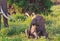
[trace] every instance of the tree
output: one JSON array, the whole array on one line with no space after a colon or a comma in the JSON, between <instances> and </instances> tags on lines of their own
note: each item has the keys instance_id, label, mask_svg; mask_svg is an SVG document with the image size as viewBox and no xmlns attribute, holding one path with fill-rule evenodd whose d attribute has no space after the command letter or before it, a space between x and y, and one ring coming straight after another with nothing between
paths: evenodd
<instances>
[{"instance_id":1,"label":"tree","mask_svg":"<svg viewBox=\"0 0 60 41\"><path fill-rule=\"evenodd\" d=\"M44 12L45 10L49 10L52 4L51 0L12 0L14 1L10 0L8 1L11 3L15 3L18 7L22 7L25 11L29 11L28 10L32 12L37 12L35 13Z\"/></svg>"}]
</instances>

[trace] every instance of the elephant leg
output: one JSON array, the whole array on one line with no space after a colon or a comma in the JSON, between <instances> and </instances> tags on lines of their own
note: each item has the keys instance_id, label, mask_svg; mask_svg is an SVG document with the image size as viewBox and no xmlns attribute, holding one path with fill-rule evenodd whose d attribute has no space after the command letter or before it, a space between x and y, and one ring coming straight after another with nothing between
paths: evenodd
<instances>
[{"instance_id":1,"label":"elephant leg","mask_svg":"<svg viewBox=\"0 0 60 41\"><path fill-rule=\"evenodd\" d=\"M8 12L7 9L7 1L6 0L2 0L2 7L3 11L7 17ZM3 15L4 25L6 27L8 27L8 21Z\"/></svg>"},{"instance_id":2,"label":"elephant leg","mask_svg":"<svg viewBox=\"0 0 60 41\"><path fill-rule=\"evenodd\" d=\"M46 37L44 38L48 38L48 33L46 32L42 32L42 35Z\"/></svg>"},{"instance_id":3,"label":"elephant leg","mask_svg":"<svg viewBox=\"0 0 60 41\"><path fill-rule=\"evenodd\" d=\"M0 30L1 28L1 13L0 15Z\"/></svg>"}]
</instances>

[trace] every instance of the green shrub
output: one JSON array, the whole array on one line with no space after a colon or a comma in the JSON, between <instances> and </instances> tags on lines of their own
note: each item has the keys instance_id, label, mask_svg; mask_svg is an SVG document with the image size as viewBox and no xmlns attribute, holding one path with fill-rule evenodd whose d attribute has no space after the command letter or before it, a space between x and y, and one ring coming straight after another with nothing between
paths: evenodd
<instances>
[{"instance_id":1,"label":"green shrub","mask_svg":"<svg viewBox=\"0 0 60 41\"><path fill-rule=\"evenodd\" d=\"M27 1L29 0L25 1L27 0L15 0L11 1L13 0L8 0L9 3L16 4L16 6L20 7L24 9L26 11L31 10L29 11L38 13L43 12L48 10L49 12L51 5L52 7L52 3L51 0L38 0L39 4L35 2L33 2L33 0L32 1L33 6L30 6L29 8L29 3ZM31 1L32 0L30 0L30 1ZM46 2L45 3L45 1L46 1Z\"/></svg>"},{"instance_id":2,"label":"green shrub","mask_svg":"<svg viewBox=\"0 0 60 41\"><path fill-rule=\"evenodd\" d=\"M13 19L8 20L11 22L21 21L25 21L26 20L26 16L25 16L22 14L15 14L17 15L12 15Z\"/></svg>"}]
</instances>

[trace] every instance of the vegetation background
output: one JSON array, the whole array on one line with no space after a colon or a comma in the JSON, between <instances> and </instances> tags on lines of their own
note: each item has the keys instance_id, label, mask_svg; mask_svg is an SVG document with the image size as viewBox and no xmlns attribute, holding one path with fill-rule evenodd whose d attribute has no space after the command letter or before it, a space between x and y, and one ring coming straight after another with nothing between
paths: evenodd
<instances>
[{"instance_id":1,"label":"vegetation background","mask_svg":"<svg viewBox=\"0 0 60 41\"><path fill-rule=\"evenodd\" d=\"M43 6L48 6L46 7L48 11L45 10L45 12L42 13L39 13L39 15L43 16L46 22L45 28L46 27L46 30L48 33L49 38L51 38L51 39L45 39L45 37L43 36L41 38L38 39L29 39L25 35L24 30L29 27L29 24L30 24L31 20L33 20L31 19L32 18L32 16L29 17L24 16L24 14L21 13L17 10L20 9L21 12L21 8L25 8L26 9L27 8L27 5L24 5L24 4L27 4L25 0L7 0L8 2L7 2L9 4L9 3L12 3L15 8L15 9L17 13L16 14L12 14L10 16L12 16L13 17L13 20L11 19L8 20L9 23L9 27L8 27L7 28L3 26L3 21L2 21L2 26L0 31L0 41L60 41L60 5L52 5L50 4L50 1L52 2L51 0L42 0L44 4ZM3 20L3 18L2 19ZM26 7L26 8L25 8ZM50 11L51 10L51 11ZM14 19L15 19L15 20Z\"/></svg>"}]
</instances>

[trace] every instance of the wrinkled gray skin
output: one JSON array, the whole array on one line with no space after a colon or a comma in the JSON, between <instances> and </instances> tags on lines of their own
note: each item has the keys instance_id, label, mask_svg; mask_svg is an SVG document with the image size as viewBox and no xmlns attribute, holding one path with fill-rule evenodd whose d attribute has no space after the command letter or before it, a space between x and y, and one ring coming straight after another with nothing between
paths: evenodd
<instances>
[{"instance_id":1,"label":"wrinkled gray skin","mask_svg":"<svg viewBox=\"0 0 60 41\"><path fill-rule=\"evenodd\" d=\"M36 25L37 26L36 31L39 36L45 36L47 39L48 35L45 28L45 21L42 16L36 15L36 16L32 21L30 25L30 30L32 26L32 25Z\"/></svg>"},{"instance_id":2,"label":"wrinkled gray skin","mask_svg":"<svg viewBox=\"0 0 60 41\"><path fill-rule=\"evenodd\" d=\"M0 6L3 10L3 11L7 17L8 10L7 12L7 0L0 0ZM8 25L8 21L4 16L3 18L4 22L4 26L7 27Z\"/></svg>"}]
</instances>

